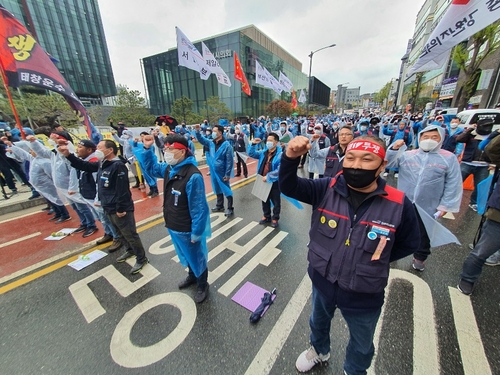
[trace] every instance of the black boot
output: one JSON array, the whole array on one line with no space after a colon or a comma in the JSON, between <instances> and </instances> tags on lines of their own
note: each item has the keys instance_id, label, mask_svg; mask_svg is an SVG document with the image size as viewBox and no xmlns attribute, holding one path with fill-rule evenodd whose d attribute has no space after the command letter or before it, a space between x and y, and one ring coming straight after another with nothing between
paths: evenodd
<instances>
[{"instance_id":1,"label":"black boot","mask_svg":"<svg viewBox=\"0 0 500 375\"><path fill-rule=\"evenodd\" d=\"M136 184L131 187L134 188L139 188L140 186L140 182L138 177L136 175L135 178Z\"/></svg>"}]
</instances>

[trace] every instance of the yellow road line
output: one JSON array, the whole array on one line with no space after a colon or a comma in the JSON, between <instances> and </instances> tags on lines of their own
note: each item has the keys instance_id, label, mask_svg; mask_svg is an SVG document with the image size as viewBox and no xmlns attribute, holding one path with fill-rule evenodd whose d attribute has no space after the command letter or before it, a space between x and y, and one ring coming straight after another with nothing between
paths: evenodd
<instances>
[{"instance_id":1,"label":"yellow road line","mask_svg":"<svg viewBox=\"0 0 500 375\"><path fill-rule=\"evenodd\" d=\"M0 287L0 295L1 295L18 287L26 284L50 273L62 268L78 258L82 254L87 254L95 250L102 249L109 245L104 244L102 245L95 246L90 249L86 250L79 254L70 257L49 266L33 273L27 276L23 277L4 286ZM163 218L161 218L140 226L137 230L138 232L142 232L164 222ZM232 186L233 189L238 189L256 180L254 176ZM207 197L207 201L212 201L217 197L212 193Z\"/></svg>"}]
</instances>

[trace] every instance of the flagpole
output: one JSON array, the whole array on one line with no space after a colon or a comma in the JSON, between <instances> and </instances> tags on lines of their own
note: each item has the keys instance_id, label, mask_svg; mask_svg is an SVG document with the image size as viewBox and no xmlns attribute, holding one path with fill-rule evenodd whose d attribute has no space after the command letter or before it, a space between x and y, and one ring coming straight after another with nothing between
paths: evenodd
<instances>
[{"instance_id":1,"label":"flagpole","mask_svg":"<svg viewBox=\"0 0 500 375\"><path fill-rule=\"evenodd\" d=\"M10 90L9 91L8 80L5 71L2 64L0 62L0 68L1 74L8 98L18 127L19 128L22 139L25 140L26 138L17 110L14 104L12 96Z\"/></svg>"}]
</instances>

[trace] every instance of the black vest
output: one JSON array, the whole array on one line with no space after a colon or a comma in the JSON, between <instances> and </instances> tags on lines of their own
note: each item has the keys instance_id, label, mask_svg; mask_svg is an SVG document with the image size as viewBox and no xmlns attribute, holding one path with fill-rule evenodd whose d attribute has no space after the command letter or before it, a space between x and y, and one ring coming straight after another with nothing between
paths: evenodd
<instances>
[{"instance_id":1,"label":"black vest","mask_svg":"<svg viewBox=\"0 0 500 375\"><path fill-rule=\"evenodd\" d=\"M326 157L325 165L325 169L324 176L327 177L333 177L337 175L342 169L342 161L345 153L341 149L339 144L334 145L336 146L331 146L328 153Z\"/></svg>"},{"instance_id":2,"label":"black vest","mask_svg":"<svg viewBox=\"0 0 500 375\"><path fill-rule=\"evenodd\" d=\"M246 150L246 146L244 140L244 135L245 134L241 133L235 136L235 151L241 152L245 152Z\"/></svg>"},{"instance_id":3,"label":"black vest","mask_svg":"<svg viewBox=\"0 0 500 375\"><path fill-rule=\"evenodd\" d=\"M181 232L191 232L191 225L192 221L189 209L186 187L189 180L193 174L200 173L197 167L191 164L189 164L182 167L172 179L169 178L170 167L167 167L164 178L164 196L163 213L166 227L173 230Z\"/></svg>"}]
</instances>

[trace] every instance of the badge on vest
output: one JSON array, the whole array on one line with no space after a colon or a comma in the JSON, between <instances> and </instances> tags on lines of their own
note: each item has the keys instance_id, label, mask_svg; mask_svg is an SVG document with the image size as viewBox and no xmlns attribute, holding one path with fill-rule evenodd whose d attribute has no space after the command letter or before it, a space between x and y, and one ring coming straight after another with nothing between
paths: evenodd
<instances>
[{"instance_id":1,"label":"badge on vest","mask_svg":"<svg viewBox=\"0 0 500 375\"><path fill-rule=\"evenodd\" d=\"M171 194L175 195L174 196L174 206L177 206L178 205L178 201L179 197L181 194L181 192L172 188Z\"/></svg>"},{"instance_id":2,"label":"badge on vest","mask_svg":"<svg viewBox=\"0 0 500 375\"><path fill-rule=\"evenodd\" d=\"M373 225L369 234L371 233L375 233L377 235L388 237L390 232L389 229L388 229L374 225ZM368 237L371 239L373 238ZM373 239L375 239L374 237Z\"/></svg>"}]
</instances>

